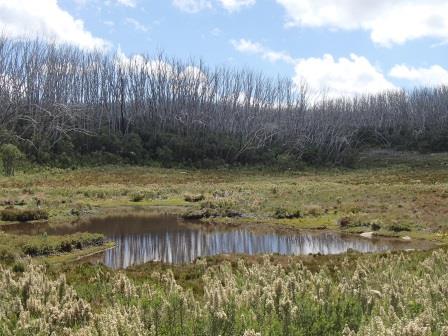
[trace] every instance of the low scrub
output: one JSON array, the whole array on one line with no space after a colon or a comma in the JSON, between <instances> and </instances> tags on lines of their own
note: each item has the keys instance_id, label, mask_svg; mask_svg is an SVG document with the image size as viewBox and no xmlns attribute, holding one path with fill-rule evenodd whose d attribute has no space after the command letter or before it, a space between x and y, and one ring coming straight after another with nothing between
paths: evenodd
<instances>
[{"instance_id":1,"label":"low scrub","mask_svg":"<svg viewBox=\"0 0 448 336\"><path fill-rule=\"evenodd\" d=\"M205 198L203 194L194 194L196 195L191 194L187 194L185 195L184 196L184 200L187 202L199 202L204 200Z\"/></svg>"},{"instance_id":2,"label":"low scrub","mask_svg":"<svg viewBox=\"0 0 448 336\"><path fill-rule=\"evenodd\" d=\"M0 261L9 264L13 262L19 257L30 256L34 257L39 256L45 256L69 252L86 248L103 245L106 241L105 237L101 234L82 233L78 233L70 235L60 236L48 236L45 234L37 236L8 234L0 232Z\"/></svg>"},{"instance_id":3,"label":"low scrub","mask_svg":"<svg viewBox=\"0 0 448 336\"><path fill-rule=\"evenodd\" d=\"M301 210L290 210L283 208L277 208L274 213L273 217L277 219L287 219L302 218L303 216L303 214Z\"/></svg>"},{"instance_id":4,"label":"low scrub","mask_svg":"<svg viewBox=\"0 0 448 336\"><path fill-rule=\"evenodd\" d=\"M364 218L357 216L344 216L338 220L338 224L342 229L359 228L367 228L372 230L373 231L377 231L384 227L381 221L377 219L372 220Z\"/></svg>"},{"instance_id":5,"label":"low scrub","mask_svg":"<svg viewBox=\"0 0 448 336\"><path fill-rule=\"evenodd\" d=\"M145 194L142 192L134 192L136 193L132 193L130 199L133 202L140 202L144 200L145 198Z\"/></svg>"},{"instance_id":6,"label":"low scrub","mask_svg":"<svg viewBox=\"0 0 448 336\"><path fill-rule=\"evenodd\" d=\"M235 209L236 205L232 200L224 199L220 199L216 200L210 201L205 201L201 203L200 209L191 209L182 214L182 218L187 219L197 219L219 217L226 217L230 218L237 217L241 217L242 213Z\"/></svg>"},{"instance_id":7,"label":"low scrub","mask_svg":"<svg viewBox=\"0 0 448 336\"><path fill-rule=\"evenodd\" d=\"M71 252L73 250L87 248L85 247L98 246L104 244L105 240L104 236L100 234L79 233L73 235L57 237L38 237L35 239L30 239L22 248L23 253L30 256L37 256Z\"/></svg>"},{"instance_id":8,"label":"low scrub","mask_svg":"<svg viewBox=\"0 0 448 336\"><path fill-rule=\"evenodd\" d=\"M24 209L8 208L10 209L5 209L1 211L1 219L4 221L16 221L23 222L35 220L45 220L49 218L47 210L37 209Z\"/></svg>"},{"instance_id":9,"label":"low scrub","mask_svg":"<svg viewBox=\"0 0 448 336\"><path fill-rule=\"evenodd\" d=\"M411 229L409 225L405 223L400 223L396 222L389 225L388 228L390 231L397 232L407 231L411 231Z\"/></svg>"}]
</instances>

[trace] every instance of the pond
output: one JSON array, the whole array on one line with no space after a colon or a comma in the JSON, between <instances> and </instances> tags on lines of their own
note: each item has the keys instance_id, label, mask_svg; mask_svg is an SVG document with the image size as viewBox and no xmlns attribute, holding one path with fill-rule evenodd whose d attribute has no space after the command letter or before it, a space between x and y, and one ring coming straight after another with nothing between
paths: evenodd
<instances>
[{"instance_id":1,"label":"pond","mask_svg":"<svg viewBox=\"0 0 448 336\"><path fill-rule=\"evenodd\" d=\"M185 222L169 215L147 216L128 215L103 218L93 218L87 221L77 222L65 226L51 227L47 224L37 223L25 223L3 227L5 231L21 234L40 234L45 232L50 235L57 235L81 232L101 233L116 243L116 247L106 251L101 257L104 264L114 269L127 267L151 261L158 261L176 264L190 262L199 257L223 254L247 254L251 255L262 254L299 255L318 254L339 254L351 249L360 252L382 252L390 250L401 250L415 248L423 248L421 241L406 242L395 239L370 239L328 231L280 231L266 228L259 230L241 227L231 228L216 227L212 228L197 224Z\"/></svg>"}]
</instances>

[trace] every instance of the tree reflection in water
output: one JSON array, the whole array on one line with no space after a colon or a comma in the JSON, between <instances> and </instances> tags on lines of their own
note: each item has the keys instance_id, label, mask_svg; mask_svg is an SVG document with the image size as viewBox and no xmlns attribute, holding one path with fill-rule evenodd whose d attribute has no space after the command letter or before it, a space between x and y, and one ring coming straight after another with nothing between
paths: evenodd
<instances>
[{"instance_id":1,"label":"tree reflection in water","mask_svg":"<svg viewBox=\"0 0 448 336\"><path fill-rule=\"evenodd\" d=\"M75 232L91 232L102 233L116 243L116 247L105 252L103 262L108 266L114 268L123 268L151 261L160 261L170 263L181 263L190 262L201 256L209 256L221 254L264 254L277 253L283 255L332 254L342 253L350 249L362 252L378 252L382 251L404 249L412 247L417 248L414 243L406 243L388 239L367 239L351 235L345 235L335 232L323 231L309 232L311 231L280 233L270 229L258 232L243 228L214 229L206 228L201 225L187 225L173 216L158 216L154 217L131 215L102 218L97 218L64 226L53 227L43 226L20 226L20 233L30 233L35 234L45 232L49 234L67 234Z\"/></svg>"}]
</instances>

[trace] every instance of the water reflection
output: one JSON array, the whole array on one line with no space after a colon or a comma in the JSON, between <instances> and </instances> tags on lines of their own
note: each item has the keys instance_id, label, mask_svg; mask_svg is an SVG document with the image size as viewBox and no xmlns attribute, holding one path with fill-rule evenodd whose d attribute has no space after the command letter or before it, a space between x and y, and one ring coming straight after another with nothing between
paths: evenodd
<instances>
[{"instance_id":1,"label":"water reflection","mask_svg":"<svg viewBox=\"0 0 448 336\"><path fill-rule=\"evenodd\" d=\"M200 256L237 253L254 255L254 254L277 253L283 255L302 255L311 253L334 254L345 252L349 249L353 249L362 252L383 251L393 249L393 245L368 240L356 239L350 239L334 233L321 233L317 234L305 233L287 235L272 233L255 233L251 231L242 229L236 229L229 231L206 231L198 229L180 229L176 231L146 233L139 235L127 235L111 236L110 238L117 243L117 247L106 252L105 259L105 264L113 268L125 268L132 265L144 263L150 261L161 261L171 263L179 263L190 262Z\"/></svg>"},{"instance_id":2,"label":"water reflection","mask_svg":"<svg viewBox=\"0 0 448 336\"><path fill-rule=\"evenodd\" d=\"M272 231L258 232L240 228L228 229L206 229L199 225L187 225L172 216L160 216L152 218L133 216L124 216L92 220L54 228L37 224L21 224L14 231L23 233L34 234L45 232L49 234L67 234L75 232L96 232L105 234L108 238L116 243L116 247L105 252L103 262L108 266L114 268L123 268L151 261L159 261L171 263L179 263L190 262L201 256L238 253L252 255L256 254L277 253L283 255L306 255L311 253L332 254L342 253L350 249L362 252L376 252L409 248L415 246L394 240L380 239L371 240L341 234L333 232L320 232L280 233Z\"/></svg>"}]
</instances>

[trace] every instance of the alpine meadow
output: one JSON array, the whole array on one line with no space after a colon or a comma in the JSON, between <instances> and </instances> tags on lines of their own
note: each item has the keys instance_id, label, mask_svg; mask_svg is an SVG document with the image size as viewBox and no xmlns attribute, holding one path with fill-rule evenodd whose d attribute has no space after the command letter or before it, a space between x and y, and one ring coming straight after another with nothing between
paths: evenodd
<instances>
[{"instance_id":1,"label":"alpine meadow","mask_svg":"<svg viewBox=\"0 0 448 336\"><path fill-rule=\"evenodd\" d=\"M143 0L0 0L0 336L188 336L448 336L448 61L448 20L442 14L448 6L440 0L355 1L265 0L178 0L159 2Z\"/></svg>"}]
</instances>

